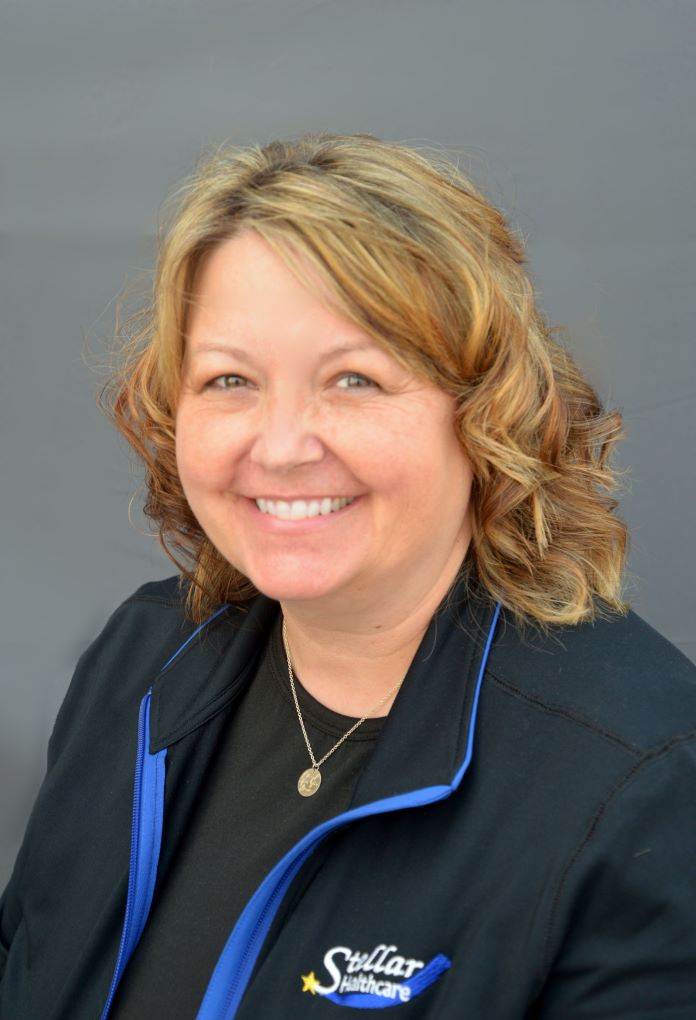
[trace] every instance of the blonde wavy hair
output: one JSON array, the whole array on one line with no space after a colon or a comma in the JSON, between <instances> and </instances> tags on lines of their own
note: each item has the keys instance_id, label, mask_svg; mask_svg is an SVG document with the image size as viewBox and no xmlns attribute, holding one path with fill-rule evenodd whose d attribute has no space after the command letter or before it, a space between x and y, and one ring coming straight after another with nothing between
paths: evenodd
<instances>
[{"instance_id":1,"label":"blonde wavy hair","mask_svg":"<svg viewBox=\"0 0 696 1020\"><path fill-rule=\"evenodd\" d=\"M339 310L406 366L456 397L456 428L474 473L472 504L473 538L468 556L483 587L522 623L573 624L607 611L625 612L620 590L627 543L626 525L616 516L615 479L608 458L622 427L619 413L608 412L538 311L522 245L501 213L449 159L436 151L425 153L366 134L344 135L319 133L258 146L217 148L204 154L193 173L171 197L160 233L152 291L144 305L118 329L118 365L100 396L102 406L145 464L148 493L144 508L164 548L188 583L187 612L198 623L222 603L247 600L255 586L220 554L201 529L184 496L175 459L175 414L190 303L197 273L207 252L247 228L253 228L285 261L307 287L313 285L302 264L318 273Z\"/></svg>"}]
</instances>

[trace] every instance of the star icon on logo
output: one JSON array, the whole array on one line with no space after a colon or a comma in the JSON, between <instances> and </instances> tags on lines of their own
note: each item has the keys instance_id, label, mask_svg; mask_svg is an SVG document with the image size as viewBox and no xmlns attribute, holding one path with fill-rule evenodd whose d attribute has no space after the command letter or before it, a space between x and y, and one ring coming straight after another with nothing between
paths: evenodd
<instances>
[{"instance_id":1,"label":"star icon on logo","mask_svg":"<svg viewBox=\"0 0 696 1020\"><path fill-rule=\"evenodd\" d=\"M302 992L310 991L312 995L316 995L316 990L319 984L319 983L312 969L308 975L302 975L301 979L303 983Z\"/></svg>"}]
</instances>

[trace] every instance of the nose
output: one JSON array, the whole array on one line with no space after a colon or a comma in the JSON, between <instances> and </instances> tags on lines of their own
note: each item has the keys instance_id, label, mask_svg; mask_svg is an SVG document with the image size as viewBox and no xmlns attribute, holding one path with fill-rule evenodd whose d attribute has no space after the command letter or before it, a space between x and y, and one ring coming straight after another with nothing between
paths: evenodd
<instances>
[{"instance_id":1,"label":"nose","mask_svg":"<svg viewBox=\"0 0 696 1020\"><path fill-rule=\"evenodd\" d=\"M304 402L288 393L282 393L266 399L259 411L256 428L249 454L251 462L268 471L288 471L303 465L320 461L324 455L324 446L317 432L317 424L310 407Z\"/></svg>"}]
</instances>

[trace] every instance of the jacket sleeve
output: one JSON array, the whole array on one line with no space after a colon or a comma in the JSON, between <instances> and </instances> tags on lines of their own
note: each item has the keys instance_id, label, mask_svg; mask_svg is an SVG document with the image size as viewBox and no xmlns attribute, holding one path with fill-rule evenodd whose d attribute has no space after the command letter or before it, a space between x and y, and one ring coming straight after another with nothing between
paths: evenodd
<instances>
[{"instance_id":1,"label":"jacket sleeve","mask_svg":"<svg viewBox=\"0 0 696 1020\"><path fill-rule=\"evenodd\" d=\"M614 789L593 820L583 843L577 848L557 891L555 912L549 932L549 952L552 957L548 980L529 1019L540 1020L693 1020L696 1015L696 738L693 734L641 759Z\"/></svg>"},{"instance_id":2,"label":"jacket sleeve","mask_svg":"<svg viewBox=\"0 0 696 1020\"><path fill-rule=\"evenodd\" d=\"M129 612L126 601L112 614L101 632L80 656L66 694L58 712L48 744L46 773L32 809L12 874L0 900L0 1016L7 983L13 981L11 950L23 922L22 893L25 881L31 881L31 861L36 847L62 824L62 804L50 791L51 779L65 754L80 741L81 731L95 718L111 718L110 709L119 689L103 681L114 675L114 666L128 644L140 648L143 644L143 636L136 631L133 638L136 615Z\"/></svg>"},{"instance_id":3,"label":"jacket sleeve","mask_svg":"<svg viewBox=\"0 0 696 1020\"><path fill-rule=\"evenodd\" d=\"M10 879L0 898L0 999L8 959L12 943L22 921L22 911L19 892L31 841L30 837L36 828L42 829L45 821L45 812L42 808L42 791L64 744L69 741L71 732L79 721L90 685L96 687L94 683L99 665L99 655L106 629L80 657L67 692L56 718L48 745L46 773L32 810Z\"/></svg>"}]
</instances>

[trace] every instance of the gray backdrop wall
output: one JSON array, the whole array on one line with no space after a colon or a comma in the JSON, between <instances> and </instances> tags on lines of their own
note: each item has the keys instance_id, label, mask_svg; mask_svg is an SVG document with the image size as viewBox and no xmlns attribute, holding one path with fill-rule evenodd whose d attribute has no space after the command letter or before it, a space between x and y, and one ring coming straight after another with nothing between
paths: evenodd
<instances>
[{"instance_id":1,"label":"gray backdrop wall","mask_svg":"<svg viewBox=\"0 0 696 1020\"><path fill-rule=\"evenodd\" d=\"M541 304L553 322L567 325L569 345L607 401L624 410L627 436L619 462L630 471L622 513L632 527L632 596L637 611L696 659L693 586L696 546L693 540L695 368L692 289L696 240L693 217L696 8L691 0L206 0L125 0L117 5L100 0L5 0L0 15L1 128L0 273L2 352L0 391L3 562L0 704L0 886L4 885L44 768L46 741L76 660L116 604L143 581L173 572L154 542L128 525L128 501L138 482L125 450L95 408L98 363L113 326L115 299L126 283L151 266L158 211L165 196L209 143L263 141L308 130L365 131L410 144L443 147L470 173L524 234Z\"/></svg>"}]
</instances>

